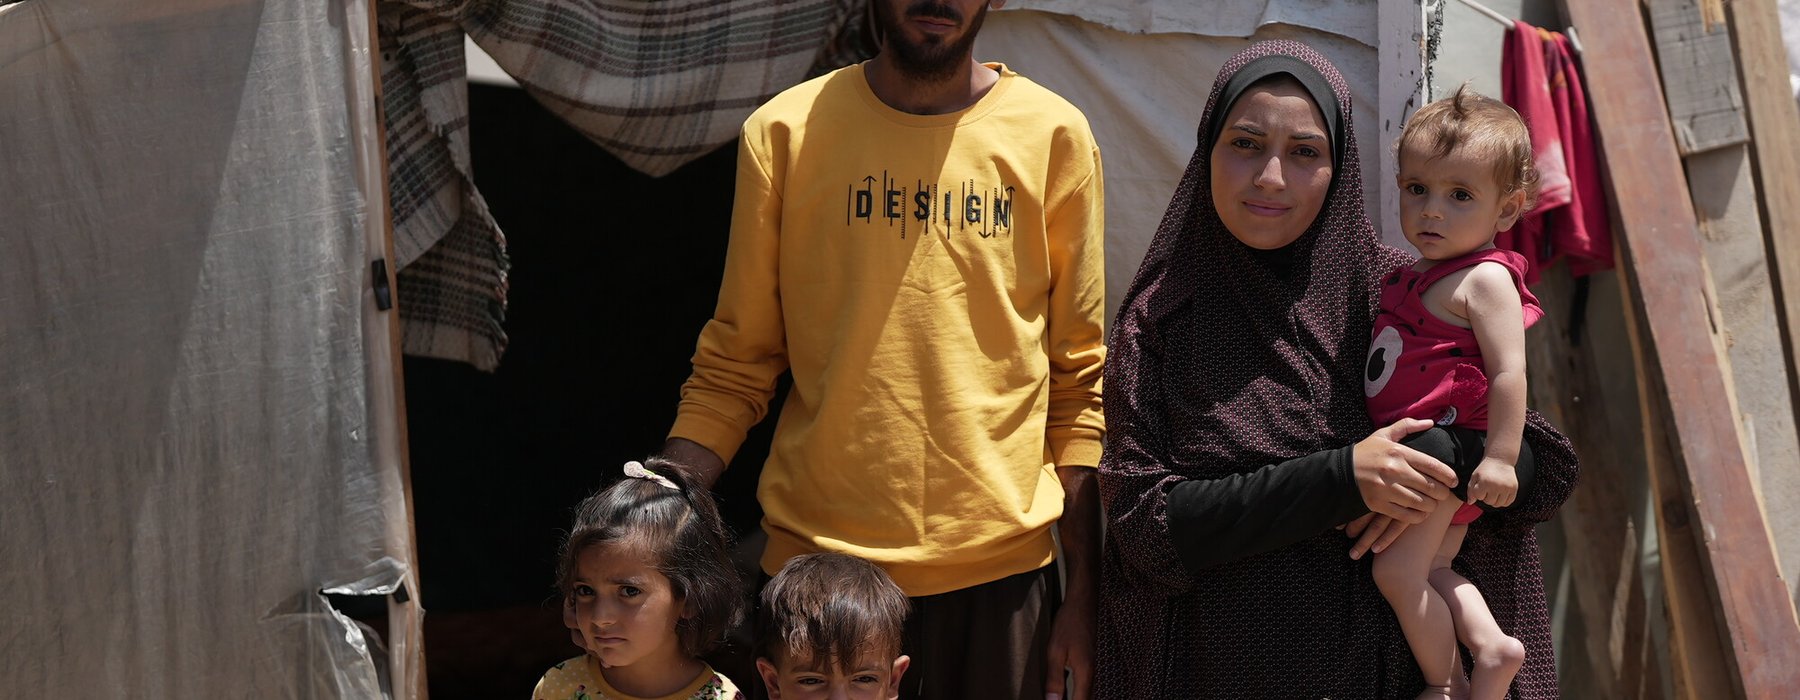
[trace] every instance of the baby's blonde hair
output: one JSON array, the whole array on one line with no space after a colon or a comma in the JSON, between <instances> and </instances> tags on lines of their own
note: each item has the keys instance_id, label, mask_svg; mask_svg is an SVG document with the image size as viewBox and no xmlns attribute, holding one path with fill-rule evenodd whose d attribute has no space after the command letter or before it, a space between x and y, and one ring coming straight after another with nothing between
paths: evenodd
<instances>
[{"instance_id":1,"label":"baby's blonde hair","mask_svg":"<svg viewBox=\"0 0 1800 700\"><path fill-rule=\"evenodd\" d=\"M1435 101L1422 108L1409 119L1396 145L1397 151L1404 152L1409 144L1428 147L1434 157L1443 157L1460 149L1471 149L1475 155L1493 161L1495 180L1503 193L1522 192L1526 195L1523 211L1528 211L1536 204L1539 176L1534 164L1529 131L1517 112L1502 102L1475 92L1465 82L1452 97Z\"/></svg>"}]
</instances>

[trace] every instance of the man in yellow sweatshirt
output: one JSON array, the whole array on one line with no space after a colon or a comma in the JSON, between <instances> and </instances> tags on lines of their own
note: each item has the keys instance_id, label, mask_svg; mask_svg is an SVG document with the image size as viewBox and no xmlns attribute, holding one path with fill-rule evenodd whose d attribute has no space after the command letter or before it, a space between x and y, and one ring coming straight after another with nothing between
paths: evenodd
<instances>
[{"instance_id":1,"label":"man in yellow sweatshirt","mask_svg":"<svg viewBox=\"0 0 1800 700\"><path fill-rule=\"evenodd\" d=\"M793 380L757 490L769 541L761 566L771 575L791 556L834 550L869 559L884 568L913 601L904 652L913 657L901 697L960 699L1088 697L1091 678L1099 540L1099 499L1093 473L1103 439L1100 380L1105 351L1101 162L1085 117L1068 102L1000 64L975 62L970 49L988 8L985 0L876 0L883 47L876 57L794 87L762 106L743 126L726 269L715 316L703 329L664 455L712 483L768 408L779 374L791 369ZM1066 588L1057 581L1051 525L1060 525Z\"/></svg>"}]
</instances>

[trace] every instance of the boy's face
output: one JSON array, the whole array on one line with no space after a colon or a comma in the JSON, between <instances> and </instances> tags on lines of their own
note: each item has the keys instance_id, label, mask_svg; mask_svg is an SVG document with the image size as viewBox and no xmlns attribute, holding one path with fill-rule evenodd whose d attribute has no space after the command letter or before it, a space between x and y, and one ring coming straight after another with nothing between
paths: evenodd
<instances>
[{"instance_id":1,"label":"boy's face","mask_svg":"<svg viewBox=\"0 0 1800 700\"><path fill-rule=\"evenodd\" d=\"M778 664L766 658L758 658L755 664L772 700L894 700L898 697L901 680L910 663L910 658L904 655L889 659L885 654L865 652L844 668L806 660L784 659Z\"/></svg>"},{"instance_id":2,"label":"boy's face","mask_svg":"<svg viewBox=\"0 0 1800 700\"><path fill-rule=\"evenodd\" d=\"M1523 212L1524 192L1503 192L1496 180L1492 161L1462 147L1440 157L1423 144L1408 144L1399 152L1400 220L1404 235L1426 260L1442 261L1490 247L1497 232L1510 228Z\"/></svg>"}]
</instances>

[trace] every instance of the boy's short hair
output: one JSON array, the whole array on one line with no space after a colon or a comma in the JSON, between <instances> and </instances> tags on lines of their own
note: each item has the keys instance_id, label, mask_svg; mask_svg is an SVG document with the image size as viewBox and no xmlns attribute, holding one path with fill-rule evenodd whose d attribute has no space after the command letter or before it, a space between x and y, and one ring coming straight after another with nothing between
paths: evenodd
<instances>
[{"instance_id":1,"label":"boy's short hair","mask_svg":"<svg viewBox=\"0 0 1800 700\"><path fill-rule=\"evenodd\" d=\"M1539 174L1534 164L1529 130L1514 109L1498 100L1476 93L1465 82L1453 96L1433 102L1420 109L1408 120L1396 145L1396 150L1403 153L1409 144L1424 147L1436 157L1442 157L1460 149L1471 149L1479 157L1490 159L1494 165L1494 178L1503 193L1525 192L1525 211L1529 211L1536 203Z\"/></svg>"},{"instance_id":2,"label":"boy's short hair","mask_svg":"<svg viewBox=\"0 0 1800 700\"><path fill-rule=\"evenodd\" d=\"M903 631L909 605L907 597L882 569L863 559L839 553L802 554L788 561L762 590L757 618L756 654L778 664L787 661L807 662L816 666L843 668L855 663L859 653L872 650L891 660L901 654Z\"/></svg>"}]
</instances>

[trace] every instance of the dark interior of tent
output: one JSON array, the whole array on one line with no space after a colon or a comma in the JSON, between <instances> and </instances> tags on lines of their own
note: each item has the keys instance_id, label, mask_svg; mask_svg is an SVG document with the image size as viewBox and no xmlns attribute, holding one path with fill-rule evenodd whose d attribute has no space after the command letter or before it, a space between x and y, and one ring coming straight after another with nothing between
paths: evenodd
<instances>
[{"instance_id":1,"label":"dark interior of tent","mask_svg":"<svg viewBox=\"0 0 1800 700\"><path fill-rule=\"evenodd\" d=\"M459 363L407 356L403 372L429 690L435 700L525 696L545 668L578 653L561 624L553 577L558 546L578 502L617 475L623 461L642 458L659 447L673 419L697 334L714 309L725 256L737 147L727 145L659 179L633 170L555 117L518 88L470 84L471 144L475 182L506 234L511 265L505 328L510 340L498 370L488 374ZM715 490L728 525L741 534L755 530L760 514L753 495L756 474L766 454L772 419L755 430Z\"/></svg>"}]
</instances>

